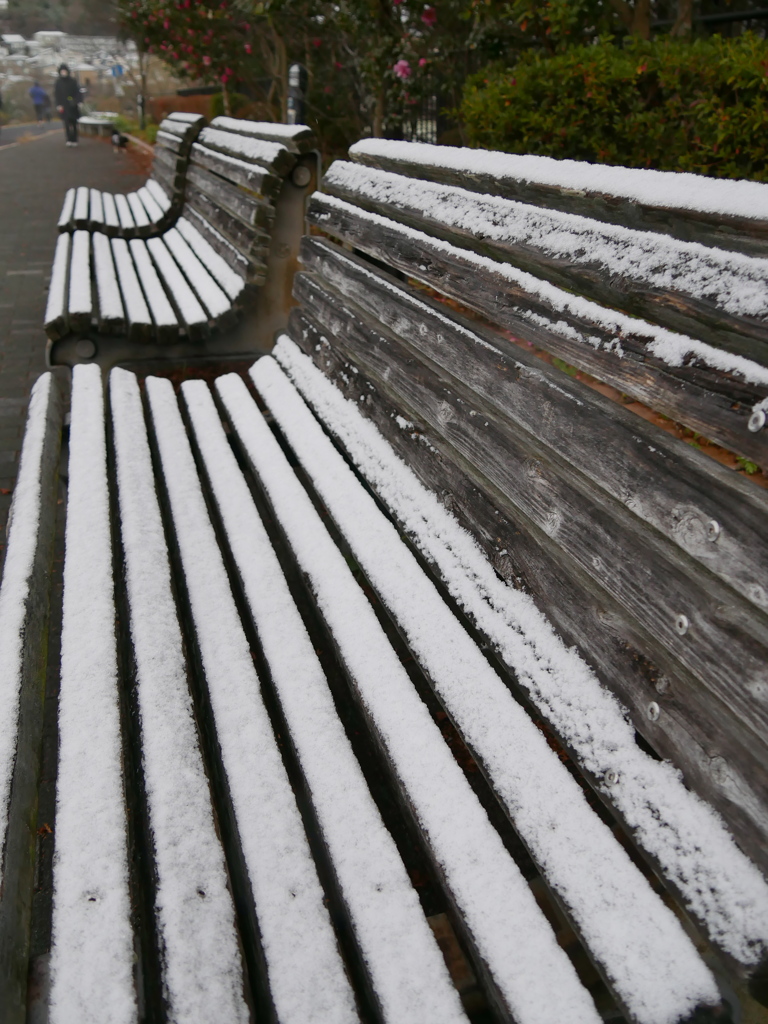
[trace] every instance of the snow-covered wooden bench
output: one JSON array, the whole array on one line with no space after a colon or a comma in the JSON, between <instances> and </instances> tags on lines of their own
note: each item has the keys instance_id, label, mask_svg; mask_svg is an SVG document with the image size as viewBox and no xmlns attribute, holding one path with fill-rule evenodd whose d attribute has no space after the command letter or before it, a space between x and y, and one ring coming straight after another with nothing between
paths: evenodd
<instances>
[{"instance_id":1,"label":"snow-covered wooden bench","mask_svg":"<svg viewBox=\"0 0 768 1024\"><path fill-rule=\"evenodd\" d=\"M317 156L312 150L312 132L304 126L276 125L221 117L202 129L179 121L197 140L187 137L188 161L185 150L183 204L175 207L158 203L158 182L127 196L115 196L111 207L104 194L81 188L74 197L74 211L66 218L77 230L62 232L57 243L45 319L50 365L74 363L95 358L104 366L129 359L176 358L230 354L244 348L251 353L269 345L276 329L286 323L293 269L304 224L304 201L316 181ZM239 334L232 329L242 309L252 310L255 329ZM116 238L99 229L101 220L114 222L117 209L122 232Z\"/></svg>"},{"instance_id":2,"label":"snow-covered wooden bench","mask_svg":"<svg viewBox=\"0 0 768 1024\"><path fill-rule=\"evenodd\" d=\"M768 373L758 351L732 351L761 320L760 210L765 188L591 168L493 154L367 141L331 167L308 213L317 233L304 239L287 334L245 374L183 381L75 366L66 447L66 498L55 504L62 408L50 375L37 382L31 403L0 596L0 843L5 843L0 919L0 1000L23 1022L25 964L34 980L30 1009L53 1023L139 1020L519 1024L722 1024L764 1016L768 938L766 811L766 492L540 356L547 351L615 382L676 417L752 459L763 449ZM634 318L585 295L590 279L636 299L660 267L643 254L653 240L668 261L669 308L713 310L731 325L719 347L663 325L665 304ZM61 657L51 647L47 712L49 785L57 799L33 810L47 635L61 622ZM728 249L680 240L681 223L710 233L742 216ZM621 209L674 225L676 236L611 225ZM64 591L48 600L44 580L52 559ZM594 201L589 221L557 207ZM35 885L30 838L38 830Z\"/></svg>"},{"instance_id":3,"label":"snow-covered wooden bench","mask_svg":"<svg viewBox=\"0 0 768 1024\"><path fill-rule=\"evenodd\" d=\"M151 173L146 185L134 192L126 194L105 192L84 186L67 190L58 223L59 232L71 232L77 229L102 232L112 237L148 237L165 229L178 217L183 198L187 164L191 147L205 123L203 115L180 113L172 113L161 122L156 139ZM100 126L105 123L94 119ZM81 118L79 123L83 124L86 119Z\"/></svg>"}]
</instances>

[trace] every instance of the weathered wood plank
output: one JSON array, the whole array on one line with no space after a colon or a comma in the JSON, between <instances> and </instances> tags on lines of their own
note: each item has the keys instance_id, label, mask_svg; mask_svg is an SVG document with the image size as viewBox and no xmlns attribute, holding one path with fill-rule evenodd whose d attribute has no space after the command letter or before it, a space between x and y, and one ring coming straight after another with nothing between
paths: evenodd
<instances>
[{"instance_id":1,"label":"weathered wood plank","mask_svg":"<svg viewBox=\"0 0 768 1024\"><path fill-rule=\"evenodd\" d=\"M211 127L220 129L268 141L279 142L293 152L302 154L310 151L316 147L316 140L313 130L305 125L288 125L277 123L239 119L223 116L218 116L211 123Z\"/></svg>"},{"instance_id":2,"label":"weathered wood plank","mask_svg":"<svg viewBox=\"0 0 768 1024\"><path fill-rule=\"evenodd\" d=\"M194 142L191 153L191 161L193 165L200 166L221 177L250 190L260 196L270 199L276 199L282 184L282 179L259 166L211 150Z\"/></svg>"},{"instance_id":3,"label":"weathered wood plank","mask_svg":"<svg viewBox=\"0 0 768 1024\"><path fill-rule=\"evenodd\" d=\"M263 283L266 278L266 261L260 261L241 251L217 230L207 219L204 214L200 212L192 205L187 203L184 209L184 215L203 236L217 253L242 277L251 283Z\"/></svg>"},{"instance_id":4,"label":"weathered wood plank","mask_svg":"<svg viewBox=\"0 0 768 1024\"><path fill-rule=\"evenodd\" d=\"M283 144L221 130L216 128L205 127L200 134L199 140L202 145L217 152L260 165L275 175L283 177L291 171L296 162L296 154L287 149Z\"/></svg>"},{"instance_id":5,"label":"weathered wood plank","mask_svg":"<svg viewBox=\"0 0 768 1024\"><path fill-rule=\"evenodd\" d=\"M575 644L606 686L630 709L634 726L659 755L670 759L684 771L687 783L721 812L744 849L764 870L768 869L768 816L762 795L768 785L768 767L761 744L757 748L729 707L704 690L696 678L666 656L658 663L649 656L647 637L607 593L595 589L590 577L558 545L533 527L487 480L477 480L445 445L444 440L407 407L395 401L386 381L367 376L360 365L340 352L336 338L330 346L324 331L298 307L290 313L289 335L381 431L400 456L480 544L499 575L511 585L530 594L568 644ZM514 678L508 677L516 693L536 715L526 691ZM616 813L599 782L584 773L603 801ZM661 713L650 719L647 710L655 702Z\"/></svg>"},{"instance_id":6,"label":"weathered wood plank","mask_svg":"<svg viewBox=\"0 0 768 1024\"><path fill-rule=\"evenodd\" d=\"M226 237L240 252L257 261L266 262L271 237L263 230L246 225L215 203L205 194L197 190L191 190L185 199L186 208L195 210L211 224L215 229Z\"/></svg>"},{"instance_id":7,"label":"weathered wood plank","mask_svg":"<svg viewBox=\"0 0 768 1024\"><path fill-rule=\"evenodd\" d=\"M768 306L755 315L745 311L754 308L756 290L768 291L768 266L718 249L708 250L645 233L632 233L523 206L454 188L441 192L439 187L410 179L370 170L367 174L354 165L338 160L323 179L323 191L366 209L496 261L505 262L593 300L762 363L768 362ZM740 305L733 300L740 294L745 297Z\"/></svg>"},{"instance_id":8,"label":"weathered wood plank","mask_svg":"<svg viewBox=\"0 0 768 1024\"><path fill-rule=\"evenodd\" d=\"M208 200L248 226L261 228L266 232L270 231L275 215L274 207L271 202L261 201L256 197L229 183L203 168L191 164L188 169L186 179L186 193L191 196L195 189L204 194Z\"/></svg>"},{"instance_id":9,"label":"weathered wood plank","mask_svg":"<svg viewBox=\"0 0 768 1024\"><path fill-rule=\"evenodd\" d=\"M605 590L635 621L657 658L677 661L740 717L744 728L753 730L755 743L763 743L768 731L768 690L764 682L768 650L768 625L760 613L636 518L631 512L572 472L534 439L456 392L447 380L416 360L389 334L366 323L344 303L324 299L319 288L302 276L296 292L343 352L352 353L366 372L387 380L388 389L395 390L401 402L439 435L472 477L490 486L502 496L502 503L529 521L535 529L557 543L599 589Z\"/></svg>"},{"instance_id":10,"label":"weathered wood plank","mask_svg":"<svg viewBox=\"0 0 768 1024\"><path fill-rule=\"evenodd\" d=\"M768 374L762 384L748 383L744 378L696 365L673 366L652 353L655 337L652 326L599 308L579 314L580 305L571 306L569 293L559 292L553 298L548 285L510 270L511 278L501 265L478 265L479 257L464 253L423 236L415 237L403 227L357 211L350 206L315 194L309 204L308 221L387 265L434 288L483 315L505 329L589 373L729 449L763 464L768 464L768 430L752 433L746 429L753 406L768 394ZM695 341L680 338L681 354L700 352ZM744 370L762 381L763 368L750 362ZM608 327L612 317L616 327Z\"/></svg>"},{"instance_id":11,"label":"weathered wood plank","mask_svg":"<svg viewBox=\"0 0 768 1024\"><path fill-rule=\"evenodd\" d=\"M530 179L502 179L491 173L456 171L426 163L393 157L377 156L362 152L353 147L349 154L351 159L362 164L417 178L458 186L481 193L501 196L533 205L594 218L601 221L637 229L661 232L684 241L694 241L756 256L768 256L768 221L694 212L690 210L664 208L636 202L622 197L543 184Z\"/></svg>"},{"instance_id":12,"label":"weathered wood plank","mask_svg":"<svg viewBox=\"0 0 768 1024\"><path fill-rule=\"evenodd\" d=\"M504 339L483 330L401 284L374 271L360 259L318 239L307 238L302 245L302 261L307 270L316 272L338 295L393 332L404 345L451 377L452 384L469 401L483 400L494 411L547 444L556 453L763 610L768 611L768 496L729 470Z\"/></svg>"}]
</instances>

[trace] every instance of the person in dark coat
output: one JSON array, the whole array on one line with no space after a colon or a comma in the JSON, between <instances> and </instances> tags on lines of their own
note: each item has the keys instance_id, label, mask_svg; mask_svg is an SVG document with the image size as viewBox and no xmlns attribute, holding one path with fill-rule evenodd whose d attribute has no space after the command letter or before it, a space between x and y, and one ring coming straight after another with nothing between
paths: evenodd
<instances>
[{"instance_id":1,"label":"person in dark coat","mask_svg":"<svg viewBox=\"0 0 768 1024\"><path fill-rule=\"evenodd\" d=\"M70 74L67 65L62 64L59 69L59 74L55 87L55 99L57 110L64 124L67 146L76 146L78 142L78 135L77 122L79 115L79 108L80 92L78 84Z\"/></svg>"},{"instance_id":2,"label":"person in dark coat","mask_svg":"<svg viewBox=\"0 0 768 1024\"><path fill-rule=\"evenodd\" d=\"M34 107L36 118L39 124L42 124L45 116L46 107L50 105L50 100L44 88L43 89L37 81L29 90L29 95Z\"/></svg>"}]
</instances>

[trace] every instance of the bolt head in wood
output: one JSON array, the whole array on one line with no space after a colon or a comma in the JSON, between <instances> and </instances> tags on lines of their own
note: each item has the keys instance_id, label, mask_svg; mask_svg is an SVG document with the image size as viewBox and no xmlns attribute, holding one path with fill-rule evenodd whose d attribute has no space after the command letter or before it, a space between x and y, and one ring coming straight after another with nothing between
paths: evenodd
<instances>
[{"instance_id":1,"label":"bolt head in wood","mask_svg":"<svg viewBox=\"0 0 768 1024\"><path fill-rule=\"evenodd\" d=\"M720 524L715 520L710 520L707 524L706 533L707 531L707 539L711 542L717 541L721 531Z\"/></svg>"},{"instance_id":2,"label":"bolt head in wood","mask_svg":"<svg viewBox=\"0 0 768 1024\"><path fill-rule=\"evenodd\" d=\"M293 184L301 188L306 187L309 183L311 179L311 173L310 168L300 163L294 170L291 177Z\"/></svg>"},{"instance_id":3,"label":"bolt head in wood","mask_svg":"<svg viewBox=\"0 0 768 1024\"><path fill-rule=\"evenodd\" d=\"M689 620L683 613L677 616L675 623L675 629L678 634L682 636L687 633L689 626Z\"/></svg>"},{"instance_id":4,"label":"bolt head in wood","mask_svg":"<svg viewBox=\"0 0 768 1024\"><path fill-rule=\"evenodd\" d=\"M618 784L620 777L619 772L613 769L606 771L604 776L604 780L607 786L612 787L616 786Z\"/></svg>"},{"instance_id":5,"label":"bolt head in wood","mask_svg":"<svg viewBox=\"0 0 768 1024\"><path fill-rule=\"evenodd\" d=\"M660 705L656 702L651 702L647 708L647 716L649 720L654 722L658 720L660 716Z\"/></svg>"},{"instance_id":6,"label":"bolt head in wood","mask_svg":"<svg viewBox=\"0 0 768 1024\"><path fill-rule=\"evenodd\" d=\"M766 412L762 409L757 409L753 410L753 411L748 422L748 429L750 432L757 433L766 425Z\"/></svg>"}]
</instances>

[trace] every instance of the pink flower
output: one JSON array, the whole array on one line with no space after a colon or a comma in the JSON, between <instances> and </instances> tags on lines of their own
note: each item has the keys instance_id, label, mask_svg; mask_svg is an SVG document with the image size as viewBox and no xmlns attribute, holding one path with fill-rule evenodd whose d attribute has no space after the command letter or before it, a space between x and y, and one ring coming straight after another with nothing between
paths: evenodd
<instances>
[{"instance_id":1,"label":"pink flower","mask_svg":"<svg viewBox=\"0 0 768 1024\"><path fill-rule=\"evenodd\" d=\"M322 44L322 40L319 38L313 38L312 40L312 44L315 48L319 48Z\"/></svg>"},{"instance_id":2,"label":"pink flower","mask_svg":"<svg viewBox=\"0 0 768 1024\"><path fill-rule=\"evenodd\" d=\"M163 25L164 29L168 30L170 26L170 23L168 19L164 19Z\"/></svg>"},{"instance_id":3,"label":"pink flower","mask_svg":"<svg viewBox=\"0 0 768 1024\"><path fill-rule=\"evenodd\" d=\"M398 6L404 1L402 0L393 0L393 4L396 6Z\"/></svg>"},{"instance_id":4,"label":"pink flower","mask_svg":"<svg viewBox=\"0 0 768 1024\"><path fill-rule=\"evenodd\" d=\"M422 22L429 27L434 26L437 20L437 13L434 7L428 5L424 10L421 16Z\"/></svg>"},{"instance_id":5,"label":"pink flower","mask_svg":"<svg viewBox=\"0 0 768 1024\"><path fill-rule=\"evenodd\" d=\"M335 61L335 65L334 65L337 70L339 70L343 68L343 64L339 61Z\"/></svg>"},{"instance_id":6,"label":"pink flower","mask_svg":"<svg viewBox=\"0 0 768 1024\"><path fill-rule=\"evenodd\" d=\"M393 67L394 74L399 78L404 81L411 77L412 71L411 67L408 61L404 59L400 59Z\"/></svg>"},{"instance_id":7,"label":"pink flower","mask_svg":"<svg viewBox=\"0 0 768 1024\"><path fill-rule=\"evenodd\" d=\"M209 55L204 55L202 59L203 63L206 67L211 65L211 59Z\"/></svg>"},{"instance_id":8,"label":"pink flower","mask_svg":"<svg viewBox=\"0 0 768 1024\"><path fill-rule=\"evenodd\" d=\"M423 57L419 59L419 67L425 67L428 63L427 59Z\"/></svg>"},{"instance_id":9,"label":"pink flower","mask_svg":"<svg viewBox=\"0 0 768 1024\"><path fill-rule=\"evenodd\" d=\"M250 55L252 52L252 47L250 43L245 43L244 46L246 53Z\"/></svg>"}]
</instances>

